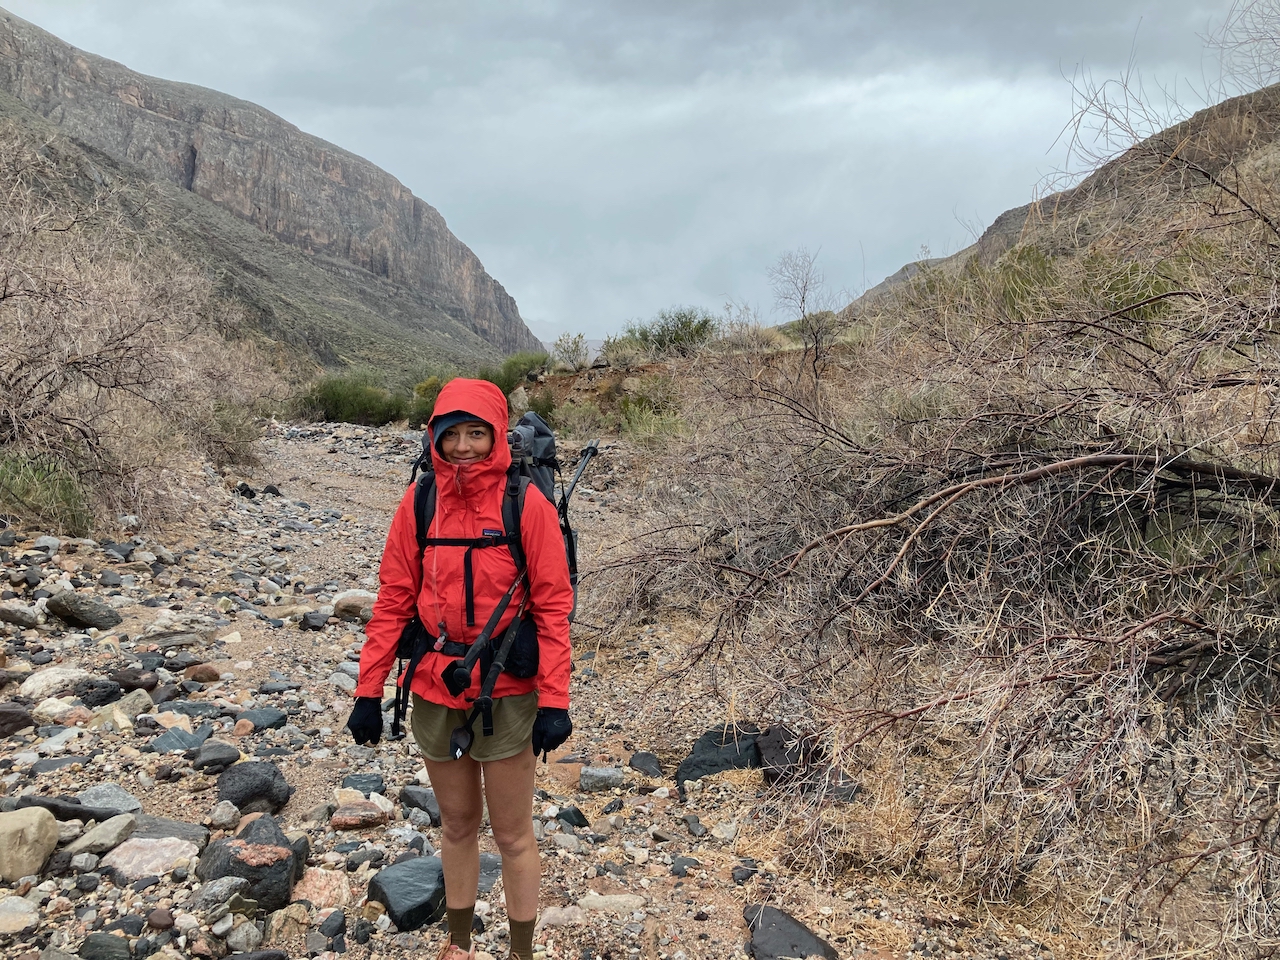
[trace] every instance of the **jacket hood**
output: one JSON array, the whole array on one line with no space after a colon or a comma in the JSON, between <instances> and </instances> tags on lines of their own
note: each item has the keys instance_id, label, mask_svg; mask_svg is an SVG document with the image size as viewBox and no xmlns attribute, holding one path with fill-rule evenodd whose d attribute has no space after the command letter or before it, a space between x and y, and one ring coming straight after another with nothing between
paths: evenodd
<instances>
[{"instance_id":1,"label":"jacket hood","mask_svg":"<svg viewBox=\"0 0 1280 960\"><path fill-rule=\"evenodd\" d=\"M465 496L488 486L496 479L503 481L511 463L510 448L506 439L509 417L507 399L499 387L489 381L458 378L447 383L442 389L434 406L431 420L459 411L465 411L478 417L491 426L494 432L494 444L490 455L479 464L457 465L448 463L440 454L435 444L434 428L429 427L431 457L437 477L437 490L441 493L454 489Z\"/></svg>"}]
</instances>

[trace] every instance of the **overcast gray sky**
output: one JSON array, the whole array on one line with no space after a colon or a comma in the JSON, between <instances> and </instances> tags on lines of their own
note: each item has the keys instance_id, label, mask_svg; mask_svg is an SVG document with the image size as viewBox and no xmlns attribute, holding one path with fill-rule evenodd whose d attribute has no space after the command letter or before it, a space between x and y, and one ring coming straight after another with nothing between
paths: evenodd
<instances>
[{"instance_id":1,"label":"overcast gray sky","mask_svg":"<svg viewBox=\"0 0 1280 960\"><path fill-rule=\"evenodd\" d=\"M10 10L80 47L145 73L208 86L266 106L298 126L382 165L433 206L515 298L539 336L566 329L598 336L676 303L718 309L730 298L772 310L766 271L782 252L804 245L817 250L829 284L857 292L921 255L953 253L1005 209L1025 203L1065 159L1053 142L1073 112L1069 77L1081 66L1100 78L1119 75L1133 56L1149 87L1173 85L1189 108L1203 105L1193 92L1217 72L1199 38L1221 21L1230 0L973 0L575 0L513 2L401 0L0 0Z\"/></svg>"}]
</instances>

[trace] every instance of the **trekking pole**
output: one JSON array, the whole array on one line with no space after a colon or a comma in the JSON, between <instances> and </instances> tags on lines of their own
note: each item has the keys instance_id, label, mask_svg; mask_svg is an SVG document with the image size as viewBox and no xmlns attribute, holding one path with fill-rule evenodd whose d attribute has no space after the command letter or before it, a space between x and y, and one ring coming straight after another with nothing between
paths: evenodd
<instances>
[{"instance_id":1,"label":"trekking pole","mask_svg":"<svg viewBox=\"0 0 1280 960\"><path fill-rule=\"evenodd\" d=\"M581 457L579 465L572 480L563 495L562 502L567 503L591 459L599 453L598 445L600 440L596 439L591 441L581 452Z\"/></svg>"}]
</instances>

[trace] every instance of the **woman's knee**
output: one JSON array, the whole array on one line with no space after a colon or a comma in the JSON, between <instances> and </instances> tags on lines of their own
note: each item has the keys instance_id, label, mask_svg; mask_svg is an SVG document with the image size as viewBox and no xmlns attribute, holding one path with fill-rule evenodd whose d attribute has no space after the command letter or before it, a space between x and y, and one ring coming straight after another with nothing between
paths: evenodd
<instances>
[{"instance_id":1,"label":"woman's knee","mask_svg":"<svg viewBox=\"0 0 1280 960\"><path fill-rule=\"evenodd\" d=\"M462 843L475 839L478 835L481 824L481 812L469 810L446 811L442 805L441 812L441 831L444 840L451 843Z\"/></svg>"},{"instance_id":2,"label":"woman's knee","mask_svg":"<svg viewBox=\"0 0 1280 960\"><path fill-rule=\"evenodd\" d=\"M530 849L536 849L536 842L531 819L514 823L491 822L494 839L502 854L506 857L516 857L526 852Z\"/></svg>"}]
</instances>

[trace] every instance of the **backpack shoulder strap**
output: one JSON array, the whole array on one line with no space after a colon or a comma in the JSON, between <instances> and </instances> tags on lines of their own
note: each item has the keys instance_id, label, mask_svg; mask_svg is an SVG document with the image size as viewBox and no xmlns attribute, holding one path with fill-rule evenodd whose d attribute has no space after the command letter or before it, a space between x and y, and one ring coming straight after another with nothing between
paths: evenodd
<instances>
[{"instance_id":1,"label":"backpack shoulder strap","mask_svg":"<svg viewBox=\"0 0 1280 960\"><path fill-rule=\"evenodd\" d=\"M517 569L525 569L526 557L523 547L521 520L530 479L516 464L509 472L503 498L502 508L504 532L508 539L508 545Z\"/></svg>"},{"instance_id":2,"label":"backpack shoulder strap","mask_svg":"<svg viewBox=\"0 0 1280 960\"><path fill-rule=\"evenodd\" d=\"M434 471L425 469L418 479L414 497L414 506L416 525L416 537L420 556L425 550L428 532L435 513L436 503L436 488Z\"/></svg>"}]
</instances>

